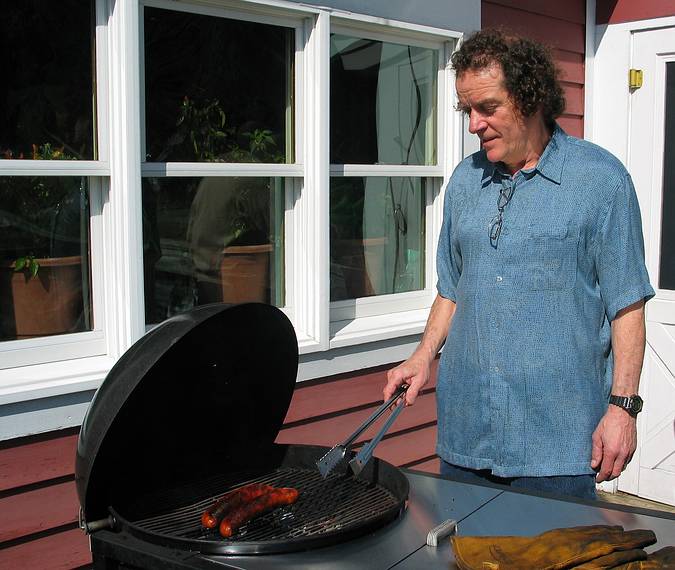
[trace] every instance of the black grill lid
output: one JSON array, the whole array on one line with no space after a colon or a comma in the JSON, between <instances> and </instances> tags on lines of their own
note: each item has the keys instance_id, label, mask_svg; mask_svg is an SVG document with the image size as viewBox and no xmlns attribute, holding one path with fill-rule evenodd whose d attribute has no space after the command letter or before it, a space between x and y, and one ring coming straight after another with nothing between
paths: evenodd
<instances>
[{"instance_id":1,"label":"black grill lid","mask_svg":"<svg viewBox=\"0 0 675 570\"><path fill-rule=\"evenodd\" d=\"M262 461L275 440L289 406L297 374L298 356L297 340L291 323L281 311L269 305L251 303L240 305L207 305L167 320L140 339L115 364L96 393L87 412L79 437L75 473L79 499L88 520L106 517L108 507L155 490L253 466L257 460Z\"/></svg>"}]
</instances>

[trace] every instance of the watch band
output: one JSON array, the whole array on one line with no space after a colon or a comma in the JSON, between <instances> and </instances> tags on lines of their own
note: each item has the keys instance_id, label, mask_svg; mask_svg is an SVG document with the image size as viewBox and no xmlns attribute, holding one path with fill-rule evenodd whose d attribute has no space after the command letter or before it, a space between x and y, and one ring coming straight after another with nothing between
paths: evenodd
<instances>
[{"instance_id":1,"label":"watch band","mask_svg":"<svg viewBox=\"0 0 675 570\"><path fill-rule=\"evenodd\" d=\"M643 400L638 394L628 396L624 396L610 395L609 403L617 406L623 409L634 417L642 410Z\"/></svg>"}]
</instances>

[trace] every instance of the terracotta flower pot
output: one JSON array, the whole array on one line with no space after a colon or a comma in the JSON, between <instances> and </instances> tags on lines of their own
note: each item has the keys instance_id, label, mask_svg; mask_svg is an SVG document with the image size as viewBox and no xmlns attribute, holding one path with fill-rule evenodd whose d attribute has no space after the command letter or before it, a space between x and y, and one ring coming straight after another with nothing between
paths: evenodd
<instances>
[{"instance_id":1,"label":"terracotta flower pot","mask_svg":"<svg viewBox=\"0 0 675 570\"><path fill-rule=\"evenodd\" d=\"M81 256L37 259L40 267L35 277L24 271L14 272L14 262L0 265L0 338L4 340L19 339L76 332L83 308Z\"/></svg>"},{"instance_id":2,"label":"terracotta flower pot","mask_svg":"<svg viewBox=\"0 0 675 570\"><path fill-rule=\"evenodd\" d=\"M222 302L227 303L260 302L270 303L270 259L273 248L272 244L264 244L262 245L240 246L229 246L223 250L223 256L220 266L220 278L222 290Z\"/></svg>"}]
</instances>

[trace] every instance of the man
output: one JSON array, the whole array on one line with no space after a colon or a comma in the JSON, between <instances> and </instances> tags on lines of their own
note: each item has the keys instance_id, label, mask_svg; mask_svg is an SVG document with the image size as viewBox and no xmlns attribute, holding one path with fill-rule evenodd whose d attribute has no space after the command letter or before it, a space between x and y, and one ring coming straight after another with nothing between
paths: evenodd
<instances>
[{"instance_id":1,"label":"man","mask_svg":"<svg viewBox=\"0 0 675 570\"><path fill-rule=\"evenodd\" d=\"M444 342L437 381L438 445L442 474L466 481L486 480L540 491L595 498L595 483L619 476L636 448L636 415L641 403L637 394L645 343L644 302L654 294L645 269L639 209L630 177L618 160L596 145L566 135L554 121L564 110L564 99L550 55L541 45L529 40L486 29L471 36L452 57L459 107L468 117L470 132L479 136L483 149L459 163L446 189L443 222L438 251L438 289L420 345L407 361L389 371L385 399L403 382L410 384L405 401L410 406L429 379L431 364Z\"/></svg>"}]
</instances>

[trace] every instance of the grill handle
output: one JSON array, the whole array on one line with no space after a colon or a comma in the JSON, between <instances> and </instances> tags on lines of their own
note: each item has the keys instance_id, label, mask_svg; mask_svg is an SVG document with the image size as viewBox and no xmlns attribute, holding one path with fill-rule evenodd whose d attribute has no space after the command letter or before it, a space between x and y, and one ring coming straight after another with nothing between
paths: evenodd
<instances>
[{"instance_id":1,"label":"grill handle","mask_svg":"<svg viewBox=\"0 0 675 570\"><path fill-rule=\"evenodd\" d=\"M115 518L111 515L103 519L87 522L84 517L83 509L80 507L79 514L79 527L88 535L99 530L113 528L115 524Z\"/></svg>"}]
</instances>

